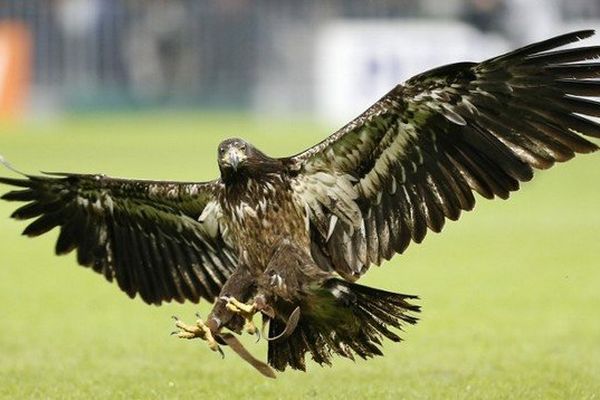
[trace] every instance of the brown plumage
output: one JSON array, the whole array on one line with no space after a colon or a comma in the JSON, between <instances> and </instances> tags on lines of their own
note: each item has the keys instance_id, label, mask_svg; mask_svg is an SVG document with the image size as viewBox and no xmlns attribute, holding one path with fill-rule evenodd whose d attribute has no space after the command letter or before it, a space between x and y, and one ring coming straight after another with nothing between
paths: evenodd
<instances>
[{"instance_id":1,"label":"brown plumage","mask_svg":"<svg viewBox=\"0 0 600 400\"><path fill-rule=\"evenodd\" d=\"M486 198L506 198L523 182L532 179L534 169L545 169L574 157L576 153L592 153L599 148L586 137L600 138L600 125L589 117L600 117L600 104L587 97L600 97L600 64L589 61L600 58L600 47L557 48L591 36L593 31L580 31L546 40L480 63L458 63L431 70L398 85L363 114L317 145L291 158L273 159L239 138L226 140L219 147L220 179L203 183L152 182L109 178L101 175L53 174L0 179L1 183L21 187L2 196L5 200L27 202L13 213L14 219L34 219L23 233L35 237L59 226L60 230L55 253L64 254L76 249L79 264L93 268L133 297L138 293L145 302L217 300L206 325L221 344L228 344L270 377L270 371L249 356L223 327L239 333L245 321L239 312L233 312L229 299L251 302L270 324L269 363L275 369L304 369L307 352L316 362L329 364L333 355L369 357L380 354L381 339L401 340L392 328L416 322L414 296L386 292L353 283L371 267L404 251L411 242L421 243L428 230L441 231L447 219L457 220L463 210L471 210L475 203L474 191Z\"/></svg>"}]
</instances>

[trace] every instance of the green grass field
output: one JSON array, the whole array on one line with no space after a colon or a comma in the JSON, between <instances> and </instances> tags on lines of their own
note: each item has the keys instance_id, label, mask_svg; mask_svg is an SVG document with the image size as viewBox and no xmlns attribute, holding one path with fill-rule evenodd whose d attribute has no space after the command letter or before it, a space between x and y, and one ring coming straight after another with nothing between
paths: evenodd
<instances>
[{"instance_id":1,"label":"green grass field","mask_svg":"<svg viewBox=\"0 0 600 400\"><path fill-rule=\"evenodd\" d=\"M205 316L209 305L171 304L153 308L126 296L95 274L76 265L73 255L58 258L52 254L56 232L33 241L19 235L25 224L7 219L15 204L0 202L0 397L10 399L41 398L172 399L351 398L430 399L494 398L539 399L591 399L600 397L600 154L581 156L569 163L541 173L508 201L480 201L475 211L464 215L459 223L449 223L442 234L430 234L422 245L412 245L406 254L367 274L363 283L421 296L421 323L408 329L403 344L384 343L385 357L363 362L338 359L332 368L310 364L308 373L288 371L274 381L263 378L229 351L224 361L199 341L180 341L168 335L173 329L171 313L190 321L198 307ZM300 121L267 121L232 115L144 114L137 115L88 117L37 125L1 127L0 152L21 170L102 172L110 175L160 179L209 180L218 174L215 159L217 142L229 136L241 136L273 155L290 155L316 142L329 132L322 126ZM244 341L255 355L266 359L266 342L255 344L248 336Z\"/></svg>"}]
</instances>

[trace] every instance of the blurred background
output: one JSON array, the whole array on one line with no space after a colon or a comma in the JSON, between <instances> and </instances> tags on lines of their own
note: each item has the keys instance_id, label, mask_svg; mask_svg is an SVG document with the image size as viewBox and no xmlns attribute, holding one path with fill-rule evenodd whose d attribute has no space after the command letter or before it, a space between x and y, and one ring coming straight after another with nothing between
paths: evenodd
<instances>
[{"instance_id":1,"label":"blurred background","mask_svg":"<svg viewBox=\"0 0 600 400\"><path fill-rule=\"evenodd\" d=\"M328 123L339 124L355 115L397 83L416 73L440 64L468 59L478 60L522 44L574 29L600 27L600 2L591 0L380 0L90 0L0 0L0 113L4 119L49 117L76 112L147 110L221 110L280 115L297 114L316 116Z\"/></svg>"},{"instance_id":2,"label":"blurred background","mask_svg":"<svg viewBox=\"0 0 600 400\"><path fill-rule=\"evenodd\" d=\"M426 69L446 63L490 57L520 45L576 29L600 27L600 1L591 0L0 0L0 154L28 173L40 170L84 172L149 179L206 180L219 176L215 160L217 144L226 137L242 136L272 156L286 156L312 145L355 116L399 82ZM600 393L600 255L598 244L600 233L598 154L584 156L540 174L507 202L482 201L458 223L448 223L442 235L429 234L423 245L414 245L383 268L372 268L361 283L421 296L422 322L406 331L404 345L385 343L385 357L364 363L336 360L332 369L309 365L309 374L287 373L277 382L258 381L254 372L230 353L223 361L202 344L177 341L167 334L173 330L171 314L190 320L198 309L206 316L211 304L169 304L154 308L121 294L117 286L76 265L76 256L54 257L56 230L33 241L18 235L27 224L7 218L18 205L0 200L0 399L53 398L133 399L242 398L353 398L442 399L454 398L593 399ZM256 357L265 358L266 344L242 337ZM1 176L15 174L0 167ZM600 44L596 37L584 43Z\"/></svg>"}]
</instances>

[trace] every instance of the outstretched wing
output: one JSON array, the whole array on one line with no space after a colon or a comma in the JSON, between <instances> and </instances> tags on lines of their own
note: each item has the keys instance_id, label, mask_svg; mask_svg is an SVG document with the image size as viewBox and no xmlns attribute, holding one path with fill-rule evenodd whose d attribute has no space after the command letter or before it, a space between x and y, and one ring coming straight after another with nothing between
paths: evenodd
<instances>
[{"instance_id":1,"label":"outstretched wing","mask_svg":"<svg viewBox=\"0 0 600 400\"><path fill-rule=\"evenodd\" d=\"M590 79L600 77L600 64L585 61L600 58L600 47L554 50L559 47L593 35L594 31L581 31L553 38L480 63L458 63L435 69L414 77L393 89L364 113L321 143L285 161L294 175L293 187L297 200L303 202L309 213L313 256L322 267L334 269L347 279L356 279L373 263L377 264L405 250L411 241L422 242L428 229L439 233L446 219L457 220L462 210L471 210L475 202L473 190L486 198L506 198L519 187L519 182L531 180L534 168L545 169L574 157L574 153L590 153L599 148L581 136L600 137L600 125L586 117L600 117L600 104L584 97L600 97L600 81Z\"/></svg>"},{"instance_id":2,"label":"outstretched wing","mask_svg":"<svg viewBox=\"0 0 600 400\"><path fill-rule=\"evenodd\" d=\"M182 303L186 299L195 302L201 297L212 301L236 266L236 258L225 242L217 222L218 207L214 197L220 188L217 182L197 183L182 183L115 179L100 175L48 174L44 176L26 176L21 179L0 177L0 182L22 188L5 194L1 198L11 201L24 201L28 203L17 209L11 216L17 219L37 218L25 228L23 234L32 237L38 236L56 227L61 227L55 249L57 254L65 254L77 249L77 260L80 265L90 267L110 281L116 280L120 288L133 298L138 293L145 302L157 304L174 299Z\"/></svg>"}]
</instances>

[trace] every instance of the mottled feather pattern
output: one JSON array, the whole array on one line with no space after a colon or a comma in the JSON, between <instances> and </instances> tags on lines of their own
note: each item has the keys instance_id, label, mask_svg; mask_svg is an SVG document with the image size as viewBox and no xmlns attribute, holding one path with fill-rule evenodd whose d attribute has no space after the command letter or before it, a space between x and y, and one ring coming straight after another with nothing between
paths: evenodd
<instances>
[{"instance_id":1,"label":"mottled feather pattern","mask_svg":"<svg viewBox=\"0 0 600 400\"><path fill-rule=\"evenodd\" d=\"M0 182L26 188L6 193L2 199L29 202L11 214L16 219L37 218L25 228L24 235L38 236L56 227L61 227L56 246L56 254L65 254L77 249L77 262L103 275L108 281L116 280L120 288L133 298L137 293L147 304L175 300L181 302L187 299L196 302L202 297L212 301L236 265L236 258L217 229L206 229L198 219L217 188L217 182L201 184L131 180L110 178L102 175L51 174L44 176L27 176L23 179L0 178Z\"/></svg>"},{"instance_id":2,"label":"mottled feather pattern","mask_svg":"<svg viewBox=\"0 0 600 400\"><path fill-rule=\"evenodd\" d=\"M315 216L313 220L318 222L317 228L323 235L327 236L330 232L331 226L335 226L337 220L340 219L348 226L352 229L361 223L361 212L355 201L358 196L358 194L352 182L352 177L348 175L336 174L330 174L319 171L300 180L292 180L291 185L296 197L295 201L299 204L305 203L308 217Z\"/></svg>"},{"instance_id":3,"label":"mottled feather pattern","mask_svg":"<svg viewBox=\"0 0 600 400\"><path fill-rule=\"evenodd\" d=\"M600 77L600 64L588 61L600 58L600 46L555 50L561 46L591 36L594 31L581 31L553 38L480 63L464 62L440 67L416 76L393 89L363 114L321 143L291 158L289 162L298 172L298 188L311 179L311 175L323 172L352 176L363 223L338 223L333 232L323 235L323 228L331 218L331 212L314 213L310 222L316 231L313 235L313 253L324 268L334 269L347 279L357 279L368 267L405 250L411 241L421 243L428 231L441 232L446 219L457 220L463 210L471 210L475 203L473 191L486 198L507 198L511 192L519 189L519 183L532 179L534 169L546 169L558 162L569 160L576 154L596 151L598 146L584 137L600 137L600 124L588 118L600 116L600 103L579 96L600 97L600 83L589 79ZM317 194L302 192L305 202L311 201Z\"/></svg>"},{"instance_id":4,"label":"mottled feather pattern","mask_svg":"<svg viewBox=\"0 0 600 400\"><path fill-rule=\"evenodd\" d=\"M239 262L257 274L261 273L269 262L273 252L284 238L294 242L301 246L309 246L309 234L306 228L306 220L307 210L300 202L294 201L294 193L290 188L291 184L285 175L271 173L246 179L237 186L220 191L217 197L223 213L227 215L223 220L223 225L228 237L235 238L235 243L231 243L239 257ZM235 190L235 195L230 194L229 190Z\"/></svg>"}]
</instances>

